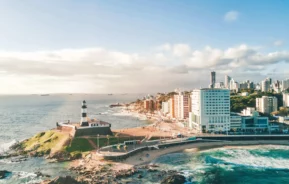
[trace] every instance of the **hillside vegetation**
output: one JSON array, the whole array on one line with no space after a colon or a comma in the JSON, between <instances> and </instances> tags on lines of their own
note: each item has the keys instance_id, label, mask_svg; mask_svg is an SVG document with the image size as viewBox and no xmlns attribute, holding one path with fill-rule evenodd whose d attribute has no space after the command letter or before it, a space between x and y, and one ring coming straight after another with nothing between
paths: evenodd
<instances>
[{"instance_id":1,"label":"hillside vegetation","mask_svg":"<svg viewBox=\"0 0 289 184\"><path fill-rule=\"evenodd\" d=\"M55 153L63 151L63 147L68 144L69 144L70 140L69 134L66 134L62 133L52 130L44 132L42 132L37 134L31 138L24 141L20 143L20 146L23 151L29 153L38 155L55 154Z\"/></svg>"},{"instance_id":2,"label":"hillside vegetation","mask_svg":"<svg viewBox=\"0 0 289 184\"><path fill-rule=\"evenodd\" d=\"M278 100L278 108L282 106L282 98L283 100L282 94L271 93L269 92L256 92L254 93L253 93L248 96L231 95L230 102L231 100L231 111L234 112L240 112L247 107L256 107L256 98L259 98L263 96L275 96Z\"/></svg>"}]
</instances>

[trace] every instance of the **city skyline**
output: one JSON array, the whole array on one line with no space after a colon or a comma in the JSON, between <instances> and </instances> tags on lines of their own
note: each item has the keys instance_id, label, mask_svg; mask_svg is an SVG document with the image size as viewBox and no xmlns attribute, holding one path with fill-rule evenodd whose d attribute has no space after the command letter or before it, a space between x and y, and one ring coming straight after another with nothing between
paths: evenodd
<instances>
[{"instance_id":1,"label":"city skyline","mask_svg":"<svg viewBox=\"0 0 289 184\"><path fill-rule=\"evenodd\" d=\"M61 2L54 0L43 2L31 0L25 2L4 0L0 2L0 80L2 87L0 94L71 93L149 93L169 91L177 87L184 89L191 89L208 86L210 82L209 71L217 71L216 82L224 81L224 76L229 75L237 81L249 80L259 82L268 77L278 80L289 78L289 74L286 70L289 66L289 48L287 43L288 37L288 27L285 22L289 18L289 14L286 10L287 2L279 1L273 4L268 2L258 3L231 1L162 1L96 1L86 0L79 2L66 0Z\"/></svg>"}]
</instances>

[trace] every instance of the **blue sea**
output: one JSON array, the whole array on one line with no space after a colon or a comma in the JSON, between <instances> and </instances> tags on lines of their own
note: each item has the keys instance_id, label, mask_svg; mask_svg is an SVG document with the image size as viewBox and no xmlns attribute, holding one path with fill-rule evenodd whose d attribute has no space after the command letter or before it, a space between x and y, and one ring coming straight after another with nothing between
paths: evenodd
<instances>
[{"instance_id":1,"label":"blue sea","mask_svg":"<svg viewBox=\"0 0 289 184\"><path fill-rule=\"evenodd\" d=\"M159 170L176 170L186 177L187 181L186 184L258 184L256 183L265 184L274 184L289 183L289 146L263 145L258 146L247 146L216 148L203 151L198 151L167 154L160 157L153 161L153 163L159 165ZM142 174L144 179L138 179L137 176L126 180L132 183L145 183L149 184L160 183L158 175L153 172L143 172Z\"/></svg>"},{"instance_id":2,"label":"blue sea","mask_svg":"<svg viewBox=\"0 0 289 184\"><path fill-rule=\"evenodd\" d=\"M31 137L37 133L55 128L57 122L70 120L74 122L80 121L81 111L81 101L86 100L88 108L88 116L92 118L97 118L112 124L112 129L128 128L147 125L150 122L140 120L136 117L120 115L121 108L110 108L109 105L115 103L122 103L135 101L135 100L144 96L144 94L117 95L83 94L67 94L63 95L52 95L46 96L34 95L12 96L0 96L0 153L6 152L8 148L17 141L20 141ZM41 158L33 158L26 161L18 163L12 162L8 159L0 160L0 170L5 170L12 171L12 174L6 180L0 180L0 183L9 183L13 184L22 183L38 183L42 179L36 177L35 172L40 171L53 177L59 175L65 175L70 174L65 168L67 163L61 163L47 164L47 161Z\"/></svg>"},{"instance_id":3,"label":"blue sea","mask_svg":"<svg viewBox=\"0 0 289 184\"><path fill-rule=\"evenodd\" d=\"M13 143L30 137L41 131L44 131L55 127L56 122L69 120L74 121L79 121L80 117L81 100L86 100L88 105L88 115L111 123L113 129L134 127L147 125L148 121L142 121L130 116L119 116L120 108L109 108L109 104L120 102L130 102L142 97L142 93L134 95L57 95L43 96L35 95L13 96L0 96L0 152L5 151ZM261 145L263 146L233 147L219 148L202 151L168 154L160 157L152 162L160 165L160 169L169 170L179 170L187 179L187 183L210 184L229 184L233 183L244 184L251 184L260 183L264 184L281 183L289 183L289 146ZM44 158L31 158L26 161L15 163L8 159L4 159L0 160L0 170L7 170L12 172L7 179L0 180L0 184L38 183L43 179L36 177L35 172L38 171L54 176L72 174L66 169L67 163L48 163ZM144 178L140 179L134 177L130 179L136 183L156 183L156 180L152 174L148 173Z\"/></svg>"}]
</instances>

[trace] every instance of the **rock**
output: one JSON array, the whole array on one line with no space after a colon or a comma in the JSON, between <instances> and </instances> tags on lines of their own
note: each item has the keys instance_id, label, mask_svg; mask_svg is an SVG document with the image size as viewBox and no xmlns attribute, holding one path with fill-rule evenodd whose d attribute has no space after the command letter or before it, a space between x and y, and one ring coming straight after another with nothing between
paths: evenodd
<instances>
[{"instance_id":1,"label":"rock","mask_svg":"<svg viewBox=\"0 0 289 184\"><path fill-rule=\"evenodd\" d=\"M140 174L138 176L139 179L144 177Z\"/></svg>"},{"instance_id":2,"label":"rock","mask_svg":"<svg viewBox=\"0 0 289 184\"><path fill-rule=\"evenodd\" d=\"M12 173L6 170L0 170L0 179L4 179L5 178L10 174Z\"/></svg>"},{"instance_id":3,"label":"rock","mask_svg":"<svg viewBox=\"0 0 289 184\"><path fill-rule=\"evenodd\" d=\"M42 183L45 184L82 184L82 182L79 182L75 180L75 179L70 176L65 176L67 177L57 177L50 181L44 182Z\"/></svg>"},{"instance_id":4,"label":"rock","mask_svg":"<svg viewBox=\"0 0 289 184\"><path fill-rule=\"evenodd\" d=\"M148 172L157 172L159 170L151 168L150 168L149 167Z\"/></svg>"},{"instance_id":5,"label":"rock","mask_svg":"<svg viewBox=\"0 0 289 184\"><path fill-rule=\"evenodd\" d=\"M173 174L175 175L171 175L165 178L161 181L161 184L184 184L186 182L186 178L183 176L179 174Z\"/></svg>"}]
</instances>

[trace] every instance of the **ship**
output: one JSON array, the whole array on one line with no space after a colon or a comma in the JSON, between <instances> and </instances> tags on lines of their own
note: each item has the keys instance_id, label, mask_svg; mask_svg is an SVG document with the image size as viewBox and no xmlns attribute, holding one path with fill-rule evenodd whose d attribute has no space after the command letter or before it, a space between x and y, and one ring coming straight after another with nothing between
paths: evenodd
<instances>
[{"instance_id":1,"label":"ship","mask_svg":"<svg viewBox=\"0 0 289 184\"><path fill-rule=\"evenodd\" d=\"M115 104L111 104L109 107L111 108L115 107L119 107L124 106L124 104L116 103Z\"/></svg>"}]
</instances>

